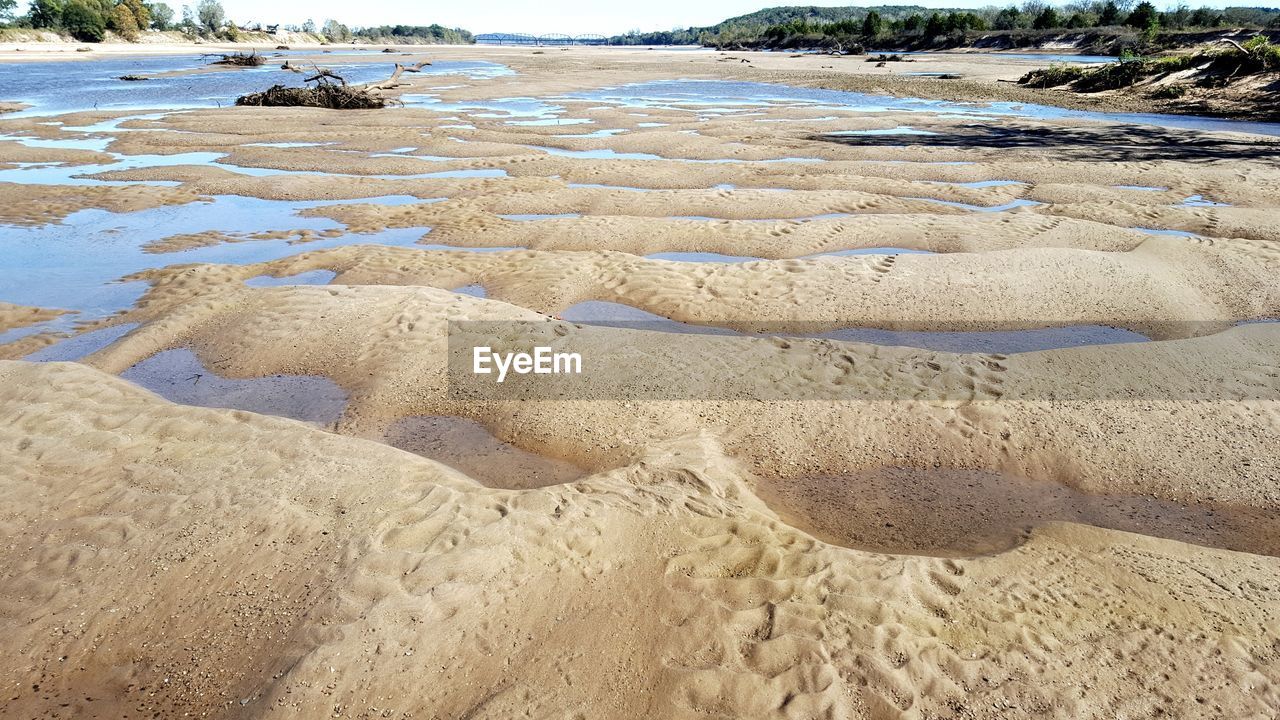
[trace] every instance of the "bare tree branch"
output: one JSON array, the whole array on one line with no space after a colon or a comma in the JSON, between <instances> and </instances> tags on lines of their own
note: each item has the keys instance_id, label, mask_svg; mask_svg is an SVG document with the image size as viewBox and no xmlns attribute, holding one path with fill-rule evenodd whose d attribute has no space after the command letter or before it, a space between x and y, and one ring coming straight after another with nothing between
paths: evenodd
<instances>
[{"instance_id":1,"label":"bare tree branch","mask_svg":"<svg viewBox=\"0 0 1280 720\"><path fill-rule=\"evenodd\" d=\"M395 63L395 70L387 80L377 83L371 83L367 86L372 89L392 89L400 85L399 80L404 72L418 73L425 67L433 64L429 61L423 61L416 64L407 66L399 63Z\"/></svg>"}]
</instances>

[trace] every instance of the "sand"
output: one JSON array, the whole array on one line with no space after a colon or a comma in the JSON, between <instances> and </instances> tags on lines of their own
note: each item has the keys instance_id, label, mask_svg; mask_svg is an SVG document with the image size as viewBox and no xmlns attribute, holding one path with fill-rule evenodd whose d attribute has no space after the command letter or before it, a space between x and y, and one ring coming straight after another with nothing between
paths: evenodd
<instances>
[{"instance_id":1,"label":"sand","mask_svg":"<svg viewBox=\"0 0 1280 720\"><path fill-rule=\"evenodd\" d=\"M126 121L102 154L0 143L0 162L103 165L122 155L217 152L217 162L100 172L75 185L5 184L0 222L23 227L75 222L78 210L182 212L189 205L226 195L291 204L294 228L155 227L135 243L154 266L120 279L148 284L140 300L118 313L80 317L81 328L117 333L74 364L18 360L61 336L43 332L0 347L0 596L1 717L708 718L1269 718L1280 712L1280 524L1280 324L1259 321L1280 316L1277 143L1268 137L1057 121L782 107L723 113L557 99L575 125L513 125L500 118L411 107L356 113L251 108L187 111ZM1022 71L1023 61L946 56L911 65L965 71L964 82L895 77L860 60L693 52L431 48L432 57L500 60L520 74L483 80L411 78L450 103L539 96L667 78L769 79L958 99L1020 96L994 81ZM822 333L852 329L1009 333L1099 325L1140 333L1116 344L957 353ZM464 372L472 344L515 350L540 344L583 355L583 375L513 377L500 387ZM648 318L650 323L606 327L574 313L601 302ZM54 319L61 312L0 303L0 331ZM55 139L59 129L24 117L0 120L0 133ZM60 119L74 128L130 113L77 113ZM695 263L645 255L694 252L729 255ZM907 127L936 135L844 134Z\"/></svg>"},{"instance_id":2,"label":"sand","mask_svg":"<svg viewBox=\"0 0 1280 720\"><path fill-rule=\"evenodd\" d=\"M192 191L179 188L126 186L79 186L22 184L6 186L7 202L0 206L0 222L10 225L36 226L64 220L76 212L87 209L100 209L120 213L132 212L170 205L179 205L199 201L202 197Z\"/></svg>"},{"instance_id":3,"label":"sand","mask_svg":"<svg viewBox=\"0 0 1280 720\"><path fill-rule=\"evenodd\" d=\"M31 307L15 305L10 303L0 302L0 332L29 326L50 320L66 313L62 310Z\"/></svg>"},{"instance_id":4,"label":"sand","mask_svg":"<svg viewBox=\"0 0 1280 720\"><path fill-rule=\"evenodd\" d=\"M141 304L168 307L180 306L218 286L261 275L286 276L320 269L337 272L336 283L358 285L421 285L450 289L476 283L484 286L490 296L551 315L588 299L619 302L675 320L756 332L812 332L859 326L946 331L1103 324L1127 328L1159 340L1215 333L1243 320L1280 315L1280 300L1273 281L1277 258L1270 246L1242 241L1210 244L1179 237L1148 236L1130 252L1102 253L1091 250L1037 247L988 253L880 254L732 263L694 263L637 257L626 252L523 250L477 252L399 248L343 248L304 254L265 264L228 267L185 267L148 271L133 277L157 283ZM844 243L822 249L842 250Z\"/></svg>"},{"instance_id":5,"label":"sand","mask_svg":"<svg viewBox=\"0 0 1280 720\"><path fill-rule=\"evenodd\" d=\"M222 716L508 716L582 708L616 717L821 716L1099 717L1126 714L1266 716L1275 706L1275 559L1066 524L1045 525L1015 550L969 560L874 554L825 545L785 526L753 497L739 471L708 436L674 439L650 449L635 463L573 485L520 492L483 490L442 466L387 447L257 415L174 406L81 365L5 365L5 407L23 419L0 430L13 453L4 493L6 644L22 659L7 672L5 713L15 717L209 713Z\"/></svg>"},{"instance_id":6,"label":"sand","mask_svg":"<svg viewBox=\"0 0 1280 720\"><path fill-rule=\"evenodd\" d=\"M0 169L10 169L32 164L42 165L47 164L82 165L104 164L111 161L111 155L85 150L42 148L32 147L9 141L0 141Z\"/></svg>"}]
</instances>

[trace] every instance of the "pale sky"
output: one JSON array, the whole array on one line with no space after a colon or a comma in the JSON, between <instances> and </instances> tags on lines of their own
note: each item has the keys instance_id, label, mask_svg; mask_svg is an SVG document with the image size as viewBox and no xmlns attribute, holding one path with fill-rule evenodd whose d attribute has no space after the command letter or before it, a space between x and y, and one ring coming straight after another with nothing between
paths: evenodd
<instances>
[{"instance_id":1,"label":"pale sky","mask_svg":"<svg viewBox=\"0 0 1280 720\"><path fill-rule=\"evenodd\" d=\"M318 24L331 17L352 27L388 24L426 25L433 23L479 32L525 32L535 34L559 32L573 35L587 33L614 35L633 29L664 30L680 27L711 25L729 17L745 14L763 8L790 4L832 6L891 4L916 4L928 7L978 7L1013 4L996 0L892 0L865 3L813 0L680 0L603 1L545 0L480 0L433 3L404 0L374 0L363 2L344 0L220 0L230 18L241 24L249 22L300 24L310 17ZM1190 6L1267 5L1272 3L1245 0L1187 1ZM195 5L195 1L165 0L179 16L183 4ZM1154 0L1158 7L1177 4L1171 1Z\"/></svg>"}]
</instances>

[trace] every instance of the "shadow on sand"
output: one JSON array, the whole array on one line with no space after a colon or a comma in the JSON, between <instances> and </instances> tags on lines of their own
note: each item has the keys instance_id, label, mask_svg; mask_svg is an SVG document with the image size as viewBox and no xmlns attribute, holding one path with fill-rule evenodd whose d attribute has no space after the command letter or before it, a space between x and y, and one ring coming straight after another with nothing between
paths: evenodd
<instances>
[{"instance_id":1,"label":"shadow on sand","mask_svg":"<svg viewBox=\"0 0 1280 720\"><path fill-rule=\"evenodd\" d=\"M1171 130L1150 126L1120 125L1111 126L1043 127L1002 124L961 126L946 134L912 136L907 140L900 136L836 136L821 134L809 135L810 140L856 147L878 147L910 145L916 147L947 149L1034 150L1057 154L1065 158L1105 161L1138 161L1161 160L1196 161L1280 159L1280 140L1252 136Z\"/></svg>"}]
</instances>

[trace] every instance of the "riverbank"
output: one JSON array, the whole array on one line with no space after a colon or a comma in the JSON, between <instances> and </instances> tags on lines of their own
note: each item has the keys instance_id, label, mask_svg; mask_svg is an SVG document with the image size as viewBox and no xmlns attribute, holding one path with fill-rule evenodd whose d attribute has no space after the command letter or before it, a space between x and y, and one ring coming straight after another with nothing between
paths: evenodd
<instances>
[{"instance_id":1,"label":"riverbank","mask_svg":"<svg viewBox=\"0 0 1280 720\"><path fill-rule=\"evenodd\" d=\"M1115 90L1086 94L1057 89L1029 88L1016 83L1025 74L1071 58L1029 57L1024 53L930 52L902 56L904 61L881 63L872 61L876 56L836 56L766 52L674 51L661 48L534 48L493 46L349 45L290 45L291 50L313 52L309 59L323 63L325 54L393 48L394 52L442 58L511 60L569 72L606 72L618 66L667 76L678 69L692 76L709 73L715 76L907 97L983 102L1032 103L1099 112L1174 113L1263 121L1276 120L1275 104L1266 102L1272 93L1263 82L1249 92L1207 90L1176 99ZM215 43L197 45L168 43L151 45L116 44L93 46L91 52L76 52L81 45L25 45L20 48L0 45L0 62L38 62L54 60L90 60L101 57L156 56L196 53L274 52L275 45ZM343 57L343 62L378 62L376 51L368 58Z\"/></svg>"},{"instance_id":2,"label":"riverbank","mask_svg":"<svg viewBox=\"0 0 1280 720\"><path fill-rule=\"evenodd\" d=\"M71 41L23 42L0 42L0 62L88 61L105 57L154 56L216 53L253 52L266 53L274 51L281 45L286 45L291 49L314 51L318 53L349 50L380 50L385 47L420 49L439 46L413 46L324 43L314 40L307 42L286 42L266 38L241 42L212 41L202 42L177 41L173 39L144 43L115 42L111 43L83 43Z\"/></svg>"},{"instance_id":3,"label":"riverbank","mask_svg":"<svg viewBox=\"0 0 1280 720\"><path fill-rule=\"evenodd\" d=\"M1070 55L1040 58L1023 53L927 52L905 55L901 61L877 62L879 54L836 56L792 53L707 51L699 53L603 48L582 50L572 62L558 63L555 50L547 50L541 62L563 66L566 71L582 70L584 58L600 58L599 71L615 63L659 73L685 67L689 72L708 71L741 79L906 97L973 102L1029 103L1104 113L1164 113L1200 115L1267 122L1277 119L1274 94L1263 81L1249 92L1205 90L1183 98L1162 98L1118 90L1081 94L1059 89L1036 89L1017 84L1026 73L1070 60ZM517 57L532 51L502 48L498 54Z\"/></svg>"}]
</instances>

